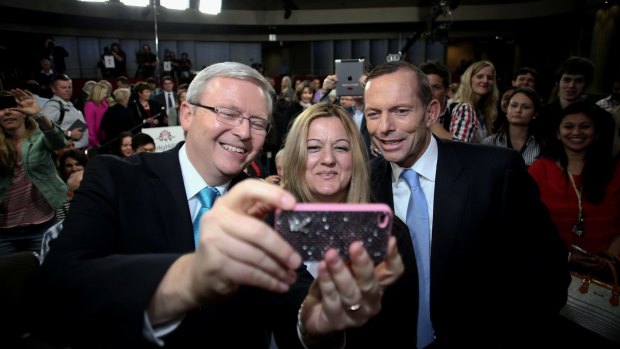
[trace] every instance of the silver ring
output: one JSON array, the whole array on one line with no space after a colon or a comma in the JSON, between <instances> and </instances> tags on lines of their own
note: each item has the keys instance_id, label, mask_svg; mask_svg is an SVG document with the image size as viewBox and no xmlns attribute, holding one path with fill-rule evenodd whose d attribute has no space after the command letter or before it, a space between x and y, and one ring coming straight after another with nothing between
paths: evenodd
<instances>
[{"instance_id":1,"label":"silver ring","mask_svg":"<svg viewBox=\"0 0 620 349\"><path fill-rule=\"evenodd\" d=\"M357 304L354 304L348 307L347 310L351 312L354 312L360 309L361 308L361 304L359 303L355 303Z\"/></svg>"}]
</instances>

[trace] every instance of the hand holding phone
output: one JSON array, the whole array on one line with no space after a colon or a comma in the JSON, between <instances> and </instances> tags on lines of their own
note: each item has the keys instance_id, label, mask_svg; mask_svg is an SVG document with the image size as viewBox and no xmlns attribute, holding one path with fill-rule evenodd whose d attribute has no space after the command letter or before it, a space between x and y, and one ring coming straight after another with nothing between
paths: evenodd
<instances>
[{"instance_id":1,"label":"hand holding phone","mask_svg":"<svg viewBox=\"0 0 620 349\"><path fill-rule=\"evenodd\" d=\"M294 209L289 211L277 210L275 216L275 230L281 234L301 255L304 261L320 261L328 249L335 248L344 260L348 260L348 249L350 244L355 241L361 241L368 253L375 263L382 261L385 257L388 239L391 233L393 214L389 206L380 203L364 204L330 204L311 203L307 204L297 204Z\"/></svg>"}]
</instances>

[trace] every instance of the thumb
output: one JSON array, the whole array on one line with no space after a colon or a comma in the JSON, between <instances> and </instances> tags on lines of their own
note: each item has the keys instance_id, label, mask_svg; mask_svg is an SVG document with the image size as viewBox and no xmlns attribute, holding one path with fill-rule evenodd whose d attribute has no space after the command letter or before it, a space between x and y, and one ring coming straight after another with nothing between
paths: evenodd
<instances>
[{"instance_id":1,"label":"thumb","mask_svg":"<svg viewBox=\"0 0 620 349\"><path fill-rule=\"evenodd\" d=\"M216 201L226 205L236 211L247 212L258 204L267 206L274 209L278 208L287 210L293 208L296 202L295 198L288 192L281 188L262 180L254 179L247 179L234 186L229 192L220 199Z\"/></svg>"}]
</instances>

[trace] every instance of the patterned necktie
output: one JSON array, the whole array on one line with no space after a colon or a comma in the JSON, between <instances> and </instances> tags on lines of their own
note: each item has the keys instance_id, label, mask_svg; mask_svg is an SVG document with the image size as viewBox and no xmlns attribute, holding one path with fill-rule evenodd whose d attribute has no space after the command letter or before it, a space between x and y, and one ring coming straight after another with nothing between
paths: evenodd
<instances>
[{"instance_id":1,"label":"patterned necktie","mask_svg":"<svg viewBox=\"0 0 620 349\"><path fill-rule=\"evenodd\" d=\"M168 101L168 110L173 108L173 106L172 93L168 92L167 91Z\"/></svg>"},{"instance_id":2,"label":"patterned necktie","mask_svg":"<svg viewBox=\"0 0 620 349\"><path fill-rule=\"evenodd\" d=\"M215 188L207 186L201 190L198 194L198 198L200 202L201 206L198 211L193 221L194 233L195 247L199 246L198 245L200 233L200 220L203 215L210 210L216 198L220 196L219 191Z\"/></svg>"},{"instance_id":3,"label":"patterned necktie","mask_svg":"<svg viewBox=\"0 0 620 349\"><path fill-rule=\"evenodd\" d=\"M412 240L415 254L419 280L419 305L417 329L417 348L423 348L431 344L434 340L433 329L430 314L430 229L428 212L426 200L419 181L419 175L414 171L406 168L401 175L411 189L411 193L407 211L407 222Z\"/></svg>"}]
</instances>

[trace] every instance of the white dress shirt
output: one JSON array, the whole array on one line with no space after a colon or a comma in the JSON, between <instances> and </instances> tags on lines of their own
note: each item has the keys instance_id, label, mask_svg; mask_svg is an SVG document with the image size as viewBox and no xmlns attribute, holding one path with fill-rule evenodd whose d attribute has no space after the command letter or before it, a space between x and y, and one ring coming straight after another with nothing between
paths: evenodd
<instances>
[{"instance_id":1,"label":"white dress shirt","mask_svg":"<svg viewBox=\"0 0 620 349\"><path fill-rule=\"evenodd\" d=\"M424 193L427 204L431 238L432 242L433 209L434 205L434 195L436 175L436 169L438 156L437 143L434 137L431 137L430 143L422 155L414 164L411 169L419 174L420 184ZM411 191L405 180L401 177L401 173L405 169L391 162L392 172L392 185L394 204L394 214L406 223L407 208Z\"/></svg>"}]
</instances>

